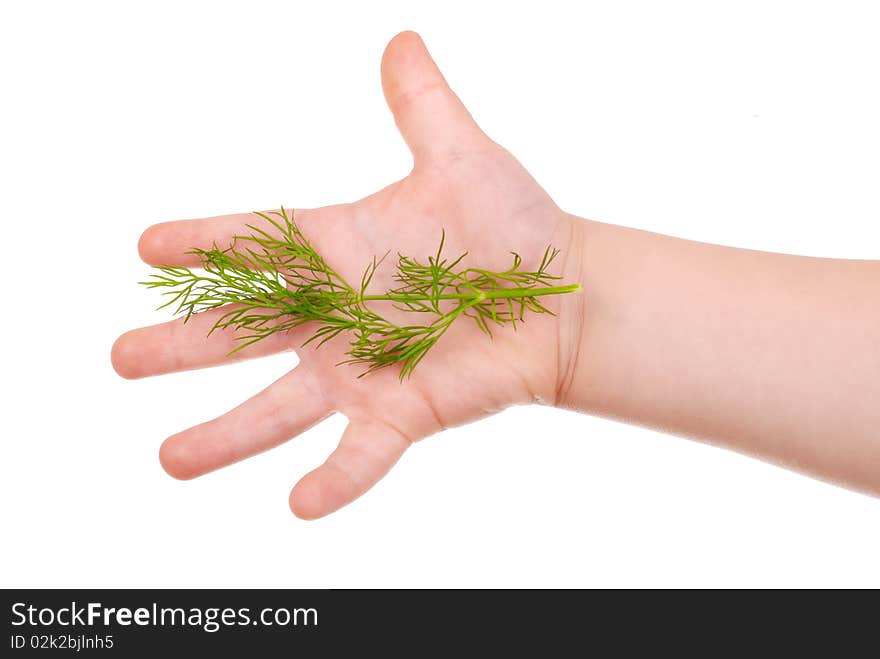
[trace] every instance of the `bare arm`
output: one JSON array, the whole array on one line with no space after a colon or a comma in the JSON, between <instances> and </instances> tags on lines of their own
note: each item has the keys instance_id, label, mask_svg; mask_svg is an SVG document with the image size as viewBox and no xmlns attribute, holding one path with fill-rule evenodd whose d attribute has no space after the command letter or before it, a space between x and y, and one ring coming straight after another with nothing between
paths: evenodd
<instances>
[{"instance_id":1,"label":"bare arm","mask_svg":"<svg viewBox=\"0 0 880 659\"><path fill-rule=\"evenodd\" d=\"M880 261L811 258L715 246L575 218L574 231L577 257L566 265L570 274L576 268L586 292L577 302L567 301L575 327L563 336L560 349L571 355L570 366L560 377L558 404L713 442L876 494L880 493Z\"/></svg>"},{"instance_id":2,"label":"bare arm","mask_svg":"<svg viewBox=\"0 0 880 659\"><path fill-rule=\"evenodd\" d=\"M359 281L368 260L391 250L416 255L435 254L437 237L446 234L449 252L468 253L475 263L504 265L513 250L535 258L551 244L562 250L564 283L581 282L584 293L556 296L546 302L559 318L533 317L516 332L498 332L490 342L475 324L455 324L403 386L391 368L362 379L337 365L349 346L341 335L320 349L304 344L303 328L271 337L235 354L236 360L296 349L301 360L297 367L225 414L166 438L159 453L162 465L174 478L191 479L279 445L337 411L350 421L334 452L295 486L289 501L294 512L304 518L319 518L354 500L379 481L415 441L513 405L541 400L717 442L864 489L880 491L880 263L785 256L713 246L587 221L565 214L511 154L487 137L446 82L417 35L402 32L386 48L381 67L383 89L394 118L413 155L413 170L404 178L356 202L296 211L297 222L321 254L351 281ZM122 376L136 378L225 364L238 341L232 331L207 332L228 307L196 315L189 324L178 320L126 332L112 348L113 365ZM146 229L139 244L140 257L154 266L197 266L190 248L226 245L260 219L250 213L161 223ZM373 282L381 291L393 286L391 274L383 270Z\"/></svg>"}]
</instances>

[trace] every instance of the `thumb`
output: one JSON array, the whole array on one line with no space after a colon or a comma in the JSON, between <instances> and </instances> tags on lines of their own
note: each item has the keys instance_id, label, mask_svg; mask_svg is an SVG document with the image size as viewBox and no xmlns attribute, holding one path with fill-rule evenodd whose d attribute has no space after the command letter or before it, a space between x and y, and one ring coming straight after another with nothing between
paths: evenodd
<instances>
[{"instance_id":1,"label":"thumb","mask_svg":"<svg viewBox=\"0 0 880 659\"><path fill-rule=\"evenodd\" d=\"M384 95L398 127L416 161L460 149L463 143L486 138L460 100L450 88L428 52L421 38L416 32L401 32L389 42L382 59L381 70Z\"/></svg>"}]
</instances>

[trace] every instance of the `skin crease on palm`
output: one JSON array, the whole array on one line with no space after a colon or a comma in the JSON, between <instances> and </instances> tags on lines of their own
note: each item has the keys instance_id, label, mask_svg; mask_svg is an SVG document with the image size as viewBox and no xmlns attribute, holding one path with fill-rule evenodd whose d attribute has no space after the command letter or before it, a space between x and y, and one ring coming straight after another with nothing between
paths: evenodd
<instances>
[{"instance_id":1,"label":"skin crease on palm","mask_svg":"<svg viewBox=\"0 0 880 659\"><path fill-rule=\"evenodd\" d=\"M275 383L226 415L169 437L160 448L160 462L170 475L188 480L283 443L336 411L350 420L340 442L324 464L302 478L290 494L292 512L305 519L319 518L354 500L384 476L413 442L446 428L484 417L517 403L554 402L565 378L571 340L565 311L579 301L545 298L547 305L562 316L531 316L515 330L498 330L489 341L471 321L455 323L403 385L394 369L386 369L359 380L353 367L336 366L347 346L344 335L319 349L299 348L309 329L274 336L235 355L238 359L297 349L301 363ZM549 244L563 250L551 271L570 283L565 270L574 235L573 220L561 211L516 159L484 134L449 87L416 33L405 32L391 40L381 61L382 87L394 118L413 155L414 166L409 176L357 202L311 210L294 210L297 222L317 250L349 281L359 281L365 264L375 255L400 252L422 258L436 251L442 229L446 231L445 255L467 252L469 265L500 269L508 265L515 250L534 266ZM218 312L207 312L184 324L178 320L125 333L114 345L112 357L116 370L125 377L142 377L226 363L235 338L227 331L205 336ZM214 218L161 223L146 230L138 244L142 259L152 265L198 265L184 252L192 247L226 243L259 219L248 213ZM393 267L382 267L373 282L376 292L390 287Z\"/></svg>"},{"instance_id":2,"label":"skin crease on palm","mask_svg":"<svg viewBox=\"0 0 880 659\"><path fill-rule=\"evenodd\" d=\"M468 251L468 264L494 269L506 268L515 250L534 266L549 244L563 251L550 270L566 283L582 285L582 293L543 298L557 316L529 316L516 332L503 328L489 341L467 318L457 321L402 385L392 368L358 380L352 367L336 367L348 345L342 336L320 349L299 349L309 329L275 335L235 355L238 359L297 349L301 362L289 374L228 414L168 438L159 452L162 465L172 476L190 479L280 444L336 411L350 420L336 451L294 487L289 504L300 518L322 517L355 499L385 475L412 442L454 425L468 422L517 404L536 402L564 406L718 444L874 494L880 493L880 303L880 261L804 257L711 245L582 219L562 212L515 158L484 134L448 86L417 35L406 31L390 41L382 60L382 86L393 116L414 157L409 176L356 203L295 212L298 225L325 259L349 281L359 281L365 265L376 255L399 252L421 259L434 252L445 228L448 256ZM227 331L205 338L219 311L125 333L114 345L111 361L123 377L141 377L227 363L236 338ZM250 214L156 224L144 233L138 246L143 260L154 265L199 265L184 253L190 248L227 244L258 218ZM390 287L393 268L385 265L373 280L376 292Z\"/></svg>"}]
</instances>

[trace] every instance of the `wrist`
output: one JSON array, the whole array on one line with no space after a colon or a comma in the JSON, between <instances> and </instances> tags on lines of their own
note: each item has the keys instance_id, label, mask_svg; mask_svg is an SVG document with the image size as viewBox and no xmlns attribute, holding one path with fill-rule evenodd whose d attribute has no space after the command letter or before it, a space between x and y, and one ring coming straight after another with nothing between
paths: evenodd
<instances>
[{"instance_id":1,"label":"wrist","mask_svg":"<svg viewBox=\"0 0 880 659\"><path fill-rule=\"evenodd\" d=\"M586 323L587 301L589 288L586 280L585 247L587 221L579 217L566 213L560 225L560 243L567 246L560 255L562 260L561 281L567 284L580 284L581 291L561 296L558 312L557 335L557 370L554 394L552 400L555 407L573 407L572 392L581 366L583 338Z\"/></svg>"}]
</instances>

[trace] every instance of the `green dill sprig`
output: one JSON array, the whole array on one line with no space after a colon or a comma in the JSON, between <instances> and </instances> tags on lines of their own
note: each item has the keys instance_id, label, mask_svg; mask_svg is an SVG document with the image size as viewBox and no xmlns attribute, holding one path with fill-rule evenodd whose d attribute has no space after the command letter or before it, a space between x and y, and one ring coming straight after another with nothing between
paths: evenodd
<instances>
[{"instance_id":1,"label":"green dill sprig","mask_svg":"<svg viewBox=\"0 0 880 659\"><path fill-rule=\"evenodd\" d=\"M561 278L547 273L559 251L548 246L536 270L524 270L521 257L514 252L510 268L498 272L460 266L467 253L452 260L443 257L444 231L437 252L424 263L399 254L395 279L398 285L384 294L368 294L368 288L382 260L372 259L357 287L349 284L314 249L294 221L293 214L283 209L271 215L257 212L276 232L247 224L252 234L237 236L229 248L193 249L189 253L200 257L200 271L184 267L157 267L144 286L161 289L169 299L159 308L172 307L187 320L193 315L210 309L230 307L215 322L210 332L232 328L240 342L233 353L279 332L289 331L306 323L313 323L316 329L304 343L320 346L342 333L350 334L350 348L343 363L366 364L362 375L399 363L401 380L406 379L458 317L470 317L484 334L491 335L491 327L516 326L528 312L552 314L541 302L540 297L579 291L579 284L554 285ZM399 325L369 308L368 302L390 301L397 309L428 316L422 324Z\"/></svg>"}]
</instances>

